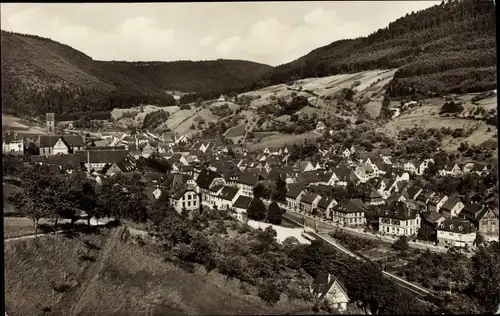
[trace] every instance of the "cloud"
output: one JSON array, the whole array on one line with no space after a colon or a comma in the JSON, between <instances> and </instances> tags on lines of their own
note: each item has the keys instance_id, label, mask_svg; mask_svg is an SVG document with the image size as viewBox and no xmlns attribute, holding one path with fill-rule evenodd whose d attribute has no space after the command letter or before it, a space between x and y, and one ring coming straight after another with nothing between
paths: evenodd
<instances>
[{"instance_id":1,"label":"cloud","mask_svg":"<svg viewBox=\"0 0 500 316\"><path fill-rule=\"evenodd\" d=\"M242 39L238 36L234 36L223 40L218 44L216 48L216 52L217 52L224 55L229 55L240 50L240 47L242 47Z\"/></svg>"},{"instance_id":2,"label":"cloud","mask_svg":"<svg viewBox=\"0 0 500 316\"><path fill-rule=\"evenodd\" d=\"M337 14L333 11L325 10L318 8L305 14L300 22L294 25L290 23L286 23L275 17L268 18L258 21L251 26L243 37L234 36L220 41L217 47L217 52L227 55L231 55L241 59L262 60L265 58L271 64L276 65L286 61L291 61L309 52L314 48L328 44L339 38L343 35L347 35L353 32L357 32L359 28L351 23L347 23L343 22L337 18Z\"/></svg>"},{"instance_id":3,"label":"cloud","mask_svg":"<svg viewBox=\"0 0 500 316\"><path fill-rule=\"evenodd\" d=\"M214 41L215 40L214 37L210 36L206 36L202 38L198 42L200 46L205 47L210 46Z\"/></svg>"},{"instance_id":4,"label":"cloud","mask_svg":"<svg viewBox=\"0 0 500 316\"><path fill-rule=\"evenodd\" d=\"M165 51L174 43L174 31L170 29L160 28L153 19L143 16L138 16L127 19L114 31L98 30L80 24L64 24L57 18L47 18L42 8L30 8L11 15L8 19L8 24L5 29L23 33L33 34L49 38L68 45L89 55L96 59L111 60L144 60L144 56L154 60L165 60ZM112 49L103 49L103 47L112 47Z\"/></svg>"}]
</instances>

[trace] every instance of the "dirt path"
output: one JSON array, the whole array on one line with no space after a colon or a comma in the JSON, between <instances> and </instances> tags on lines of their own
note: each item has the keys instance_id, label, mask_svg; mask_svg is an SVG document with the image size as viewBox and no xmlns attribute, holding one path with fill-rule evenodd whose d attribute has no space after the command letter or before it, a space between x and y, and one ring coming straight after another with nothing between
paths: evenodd
<instances>
[{"instance_id":1,"label":"dirt path","mask_svg":"<svg viewBox=\"0 0 500 316\"><path fill-rule=\"evenodd\" d=\"M81 301L87 296L93 285L99 276L106 262L106 259L110 253L114 250L120 241L122 234L127 227L121 227L115 231L101 248L102 250L99 255L96 261L99 264L94 264L90 269L89 274L91 277L86 283L85 287L81 291L77 298L74 300L75 302L68 315L78 315L82 308Z\"/></svg>"}]
</instances>

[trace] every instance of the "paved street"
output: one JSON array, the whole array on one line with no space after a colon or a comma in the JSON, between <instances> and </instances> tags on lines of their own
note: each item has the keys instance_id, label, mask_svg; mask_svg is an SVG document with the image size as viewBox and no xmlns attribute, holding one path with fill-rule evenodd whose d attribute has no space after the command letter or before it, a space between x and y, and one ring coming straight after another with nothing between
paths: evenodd
<instances>
[{"instance_id":1,"label":"paved street","mask_svg":"<svg viewBox=\"0 0 500 316\"><path fill-rule=\"evenodd\" d=\"M351 234L356 235L360 237L374 239L383 241L391 244L397 240L397 238L390 237L386 236L382 236L378 234L368 233L363 232L362 228L359 229L346 227L341 226L337 226L334 224L325 220L316 219L316 224L318 229L323 235L327 235L327 233L336 229L341 229L345 232ZM302 224L305 219L306 226L314 227L314 218L311 216L296 212L287 210L286 215L290 218ZM430 251L441 252L445 252L449 249L440 246L436 246L433 244L421 242L409 242L410 247L424 250L429 249Z\"/></svg>"}]
</instances>

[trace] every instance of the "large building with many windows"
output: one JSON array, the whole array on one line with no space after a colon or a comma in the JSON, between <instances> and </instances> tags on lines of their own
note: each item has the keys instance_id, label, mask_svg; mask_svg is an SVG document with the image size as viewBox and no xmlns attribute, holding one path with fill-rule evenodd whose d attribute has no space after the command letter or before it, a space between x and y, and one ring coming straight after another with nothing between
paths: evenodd
<instances>
[{"instance_id":1,"label":"large building with many windows","mask_svg":"<svg viewBox=\"0 0 500 316\"><path fill-rule=\"evenodd\" d=\"M175 193L170 200L171 205L180 213L184 210L189 211L196 210L200 208L200 200L199 195L194 188L188 187L184 187L175 192Z\"/></svg>"},{"instance_id":2,"label":"large building with many windows","mask_svg":"<svg viewBox=\"0 0 500 316\"><path fill-rule=\"evenodd\" d=\"M407 236L416 235L421 225L421 220L420 216L415 208L409 207L403 202L395 201L389 205L385 211L379 218L379 231L381 234L385 234L397 236Z\"/></svg>"}]
</instances>

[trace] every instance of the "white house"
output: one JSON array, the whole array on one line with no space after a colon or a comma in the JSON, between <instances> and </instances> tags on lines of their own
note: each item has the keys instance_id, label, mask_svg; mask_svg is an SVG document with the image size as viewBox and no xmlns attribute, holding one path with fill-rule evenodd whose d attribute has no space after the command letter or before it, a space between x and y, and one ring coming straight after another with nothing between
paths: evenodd
<instances>
[{"instance_id":1,"label":"white house","mask_svg":"<svg viewBox=\"0 0 500 316\"><path fill-rule=\"evenodd\" d=\"M442 176L460 176L463 172L459 165L455 163L456 164L451 165L447 165L442 169L437 172Z\"/></svg>"},{"instance_id":2,"label":"white house","mask_svg":"<svg viewBox=\"0 0 500 316\"><path fill-rule=\"evenodd\" d=\"M305 193L306 191L304 187L298 184L288 184L287 186L286 203L286 209L292 211L297 211L298 207L299 207L299 203L302 197Z\"/></svg>"},{"instance_id":3,"label":"white house","mask_svg":"<svg viewBox=\"0 0 500 316\"><path fill-rule=\"evenodd\" d=\"M468 220L458 219L447 219L440 224L437 228L437 241L439 245L451 247L463 247L465 246L472 247L476 238L476 232L472 224Z\"/></svg>"},{"instance_id":4,"label":"white house","mask_svg":"<svg viewBox=\"0 0 500 316\"><path fill-rule=\"evenodd\" d=\"M319 121L316 126L315 132L316 131L318 133L322 134L324 133L326 129L326 125L323 123L325 122Z\"/></svg>"},{"instance_id":5,"label":"white house","mask_svg":"<svg viewBox=\"0 0 500 316\"><path fill-rule=\"evenodd\" d=\"M4 137L3 142L3 152L4 154L17 155L23 155L24 151L24 144L22 139L11 138L9 137Z\"/></svg>"},{"instance_id":6,"label":"white house","mask_svg":"<svg viewBox=\"0 0 500 316\"><path fill-rule=\"evenodd\" d=\"M218 209L225 210L232 208L234 204L238 198L240 194L240 189L235 187L229 186L225 185L227 186L222 187L218 193L214 202L214 205L216 205Z\"/></svg>"},{"instance_id":7,"label":"white house","mask_svg":"<svg viewBox=\"0 0 500 316\"><path fill-rule=\"evenodd\" d=\"M320 272L310 287L310 291L317 299L322 300L326 300L331 307L341 312L347 310L347 305L350 300L347 293L346 289L340 281L336 278L327 273Z\"/></svg>"},{"instance_id":8,"label":"white house","mask_svg":"<svg viewBox=\"0 0 500 316\"><path fill-rule=\"evenodd\" d=\"M418 233L421 225L421 220L420 216L416 210L411 208L408 208L405 203L396 201L390 204L385 211L386 212L379 217L379 231L380 233L398 236L410 236Z\"/></svg>"},{"instance_id":9,"label":"white house","mask_svg":"<svg viewBox=\"0 0 500 316\"><path fill-rule=\"evenodd\" d=\"M454 197L448 197L448 198L442 205L439 209L440 213L447 218L452 218L456 217L465 206L458 198Z\"/></svg>"},{"instance_id":10,"label":"white house","mask_svg":"<svg viewBox=\"0 0 500 316\"><path fill-rule=\"evenodd\" d=\"M190 211L194 210L199 209L200 205L200 201L198 193L193 188L189 187L184 187L179 190L171 197L170 202L173 207L177 210L177 212L181 213L183 209Z\"/></svg>"},{"instance_id":11,"label":"white house","mask_svg":"<svg viewBox=\"0 0 500 316\"><path fill-rule=\"evenodd\" d=\"M238 220L243 221L247 218L246 213L247 215L247 210L252 200L252 198L243 195L239 195L232 207L235 212L235 216Z\"/></svg>"}]
</instances>

